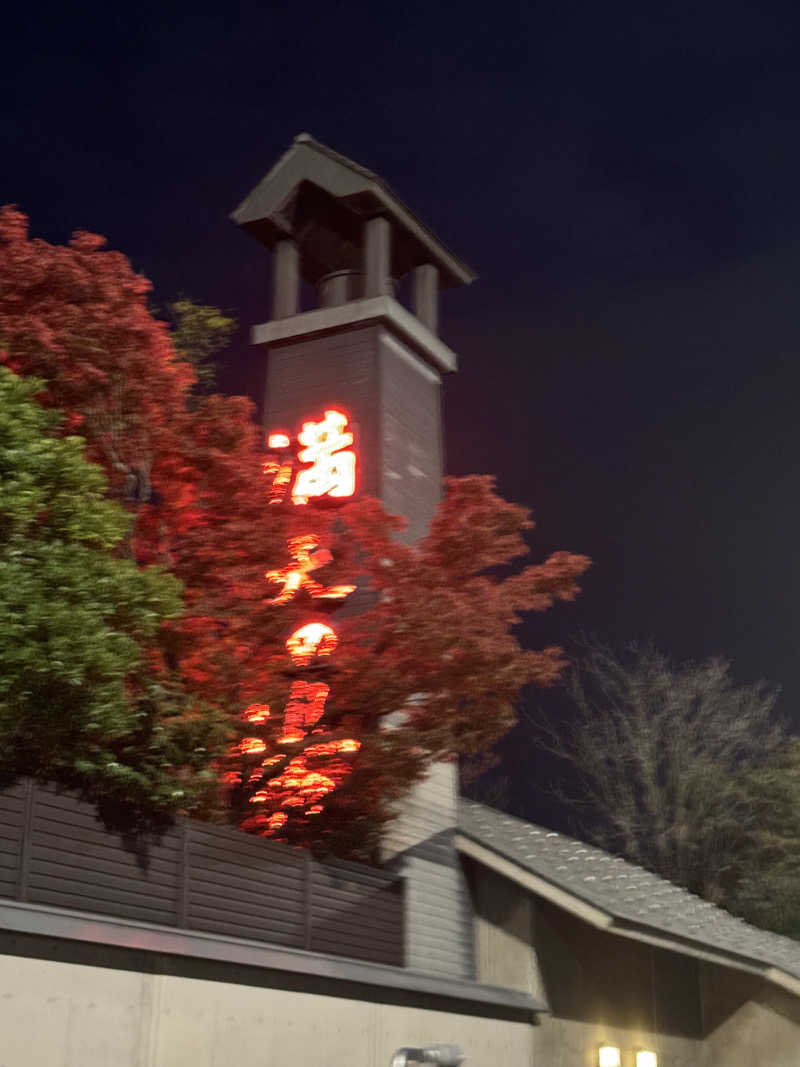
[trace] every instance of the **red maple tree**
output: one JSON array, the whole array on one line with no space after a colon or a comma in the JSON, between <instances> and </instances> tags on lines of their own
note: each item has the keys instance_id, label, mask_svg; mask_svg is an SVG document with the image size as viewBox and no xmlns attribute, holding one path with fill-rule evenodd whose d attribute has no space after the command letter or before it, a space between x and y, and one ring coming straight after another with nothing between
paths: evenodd
<instances>
[{"instance_id":1,"label":"red maple tree","mask_svg":"<svg viewBox=\"0 0 800 1067\"><path fill-rule=\"evenodd\" d=\"M184 583L185 613L165 627L151 658L188 694L226 713L233 736L231 746L207 752L220 773L219 810L233 811L243 828L330 850L365 856L393 804L432 764L491 745L514 721L513 706L522 685L554 682L564 664L561 649L523 650L512 632L521 615L575 597L587 557L559 551L540 565L507 567L529 552L525 535L533 526L525 509L501 500L488 477L449 480L426 540L410 548L397 538L403 521L387 515L377 501L363 500L313 512L314 534L333 558L315 573L326 586L353 582L371 591L357 612L336 614L337 653L297 660L288 653L285 640L303 623L332 621L306 588L280 602L278 574L289 564L288 541L308 532L309 513L270 507L261 438L249 400L216 396L190 400L194 371L177 353L167 325L155 319L146 304L149 286L121 254L103 250L103 239L80 233L66 247L28 238L26 217L9 207L0 214L0 346L13 369L48 381L47 402L66 411L69 426L87 438L91 458L102 464L135 519L127 550L142 564L163 563Z\"/></svg>"}]
</instances>

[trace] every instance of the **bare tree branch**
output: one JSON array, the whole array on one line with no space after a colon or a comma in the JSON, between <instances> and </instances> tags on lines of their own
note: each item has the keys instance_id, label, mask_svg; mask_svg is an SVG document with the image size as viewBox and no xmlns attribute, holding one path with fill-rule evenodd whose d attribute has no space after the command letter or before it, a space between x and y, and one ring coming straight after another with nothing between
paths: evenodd
<instances>
[{"instance_id":1,"label":"bare tree branch","mask_svg":"<svg viewBox=\"0 0 800 1067\"><path fill-rule=\"evenodd\" d=\"M778 690L763 681L738 687L730 676L730 664L719 658L700 663L673 664L651 644L627 646L620 654L595 641L587 641L581 658L565 683L573 714L556 719L541 713L522 713L539 745L569 766L576 785L565 793L574 808L593 817L587 833L600 844L712 899L720 899L731 862L728 845L739 833L742 819L752 817L734 783L743 768L764 764L782 748L786 734L774 711Z\"/></svg>"}]
</instances>

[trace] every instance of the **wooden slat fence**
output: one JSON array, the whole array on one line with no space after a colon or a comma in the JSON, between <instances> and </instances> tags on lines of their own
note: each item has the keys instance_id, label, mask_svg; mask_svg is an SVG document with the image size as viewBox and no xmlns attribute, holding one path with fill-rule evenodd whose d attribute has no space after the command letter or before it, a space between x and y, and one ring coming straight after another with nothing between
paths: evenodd
<instances>
[{"instance_id":1,"label":"wooden slat fence","mask_svg":"<svg viewBox=\"0 0 800 1067\"><path fill-rule=\"evenodd\" d=\"M186 819L148 844L146 862L124 846L118 833L105 829L91 805L51 788L26 781L0 793L0 897L248 939L382 963L403 966L403 910L402 881L393 873L345 861L315 861L310 854L221 827Z\"/></svg>"}]
</instances>

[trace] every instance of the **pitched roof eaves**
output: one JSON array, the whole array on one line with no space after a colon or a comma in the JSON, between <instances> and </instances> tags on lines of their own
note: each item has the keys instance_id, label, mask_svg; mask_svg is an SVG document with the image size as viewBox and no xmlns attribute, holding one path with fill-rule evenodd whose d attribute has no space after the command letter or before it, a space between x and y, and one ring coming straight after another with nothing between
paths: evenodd
<instances>
[{"instance_id":1,"label":"pitched roof eaves","mask_svg":"<svg viewBox=\"0 0 800 1067\"><path fill-rule=\"evenodd\" d=\"M306 148L314 151L362 178L372 186L371 193L382 205L382 209L402 222L413 235L431 250L444 274L444 280L451 276L459 284L470 284L476 280L478 274L448 247L412 209L397 195L383 178L333 149L317 141L309 133L300 133L267 174L241 202L229 217L236 225L244 225L248 220L248 207L258 195L259 191L267 187L284 166L299 149Z\"/></svg>"},{"instance_id":2,"label":"pitched roof eaves","mask_svg":"<svg viewBox=\"0 0 800 1067\"><path fill-rule=\"evenodd\" d=\"M561 896L561 906L575 914L587 908L609 917L605 927L611 932L761 976L800 997L800 944L788 938L752 927L742 920L647 871L598 849L462 798L458 835L475 843L489 855L500 856L505 863L539 880L540 885L553 887ZM615 907L612 894L604 887L605 899L600 902L597 892L581 894L571 878L559 878L556 871L566 865L546 853L551 845L545 845L535 857L515 855L517 836L509 840L502 834L508 827L515 835L527 831L531 838L525 840L525 850L536 850L537 844L556 838L575 859L579 853L589 860L611 861L620 879L633 877L667 894L670 905L678 905L678 909L661 908L658 922L649 923L646 915L633 916ZM705 922L709 928L706 936L697 936L689 929L681 929L680 909L686 900L700 912L694 927L701 931ZM481 833L477 820L496 824L491 832Z\"/></svg>"}]
</instances>

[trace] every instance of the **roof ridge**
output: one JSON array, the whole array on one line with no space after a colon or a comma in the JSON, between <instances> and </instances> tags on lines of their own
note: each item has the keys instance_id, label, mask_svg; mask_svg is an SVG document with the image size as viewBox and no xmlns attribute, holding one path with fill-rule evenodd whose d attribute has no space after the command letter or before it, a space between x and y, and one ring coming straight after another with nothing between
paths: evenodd
<instances>
[{"instance_id":1,"label":"roof ridge","mask_svg":"<svg viewBox=\"0 0 800 1067\"><path fill-rule=\"evenodd\" d=\"M383 186L387 185L379 175L332 148L315 139L310 133L304 132L297 135L294 139L294 144L304 144L318 151L344 166L349 168L363 176L377 182Z\"/></svg>"}]
</instances>

